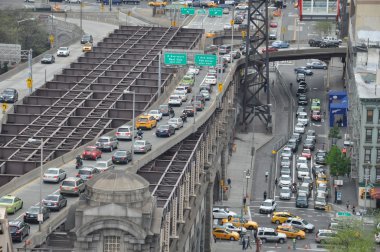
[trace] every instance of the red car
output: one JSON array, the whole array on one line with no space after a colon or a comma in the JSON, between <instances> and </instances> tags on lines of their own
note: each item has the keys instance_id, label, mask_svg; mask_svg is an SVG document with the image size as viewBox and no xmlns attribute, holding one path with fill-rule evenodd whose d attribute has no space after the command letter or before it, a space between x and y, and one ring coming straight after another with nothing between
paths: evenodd
<instances>
[{"instance_id":1,"label":"red car","mask_svg":"<svg viewBox=\"0 0 380 252\"><path fill-rule=\"evenodd\" d=\"M96 159L101 158L102 152L94 146L87 146L84 150L83 155L82 153L82 157L83 159L87 159L98 160Z\"/></svg>"},{"instance_id":2,"label":"red car","mask_svg":"<svg viewBox=\"0 0 380 252\"><path fill-rule=\"evenodd\" d=\"M276 52L279 50L277 48L273 47L268 47L268 53L272 52ZM266 48L263 48L262 51L262 53L265 53L266 52Z\"/></svg>"},{"instance_id":3,"label":"red car","mask_svg":"<svg viewBox=\"0 0 380 252\"><path fill-rule=\"evenodd\" d=\"M321 112L319 111L312 111L311 118L313 121L321 121Z\"/></svg>"},{"instance_id":4,"label":"red car","mask_svg":"<svg viewBox=\"0 0 380 252\"><path fill-rule=\"evenodd\" d=\"M310 149L303 149L302 153L301 154L302 157L306 157L307 159L311 159L312 154Z\"/></svg>"},{"instance_id":5,"label":"red car","mask_svg":"<svg viewBox=\"0 0 380 252\"><path fill-rule=\"evenodd\" d=\"M270 25L271 28L277 28L278 26L277 22L271 22Z\"/></svg>"}]
</instances>

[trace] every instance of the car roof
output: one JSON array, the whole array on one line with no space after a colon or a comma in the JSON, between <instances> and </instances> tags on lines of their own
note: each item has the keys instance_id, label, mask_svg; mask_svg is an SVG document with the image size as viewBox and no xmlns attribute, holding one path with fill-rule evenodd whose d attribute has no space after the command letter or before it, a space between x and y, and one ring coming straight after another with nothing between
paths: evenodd
<instances>
[{"instance_id":1,"label":"car roof","mask_svg":"<svg viewBox=\"0 0 380 252\"><path fill-rule=\"evenodd\" d=\"M80 179L81 178L75 177L68 177L63 181L76 181Z\"/></svg>"},{"instance_id":2,"label":"car roof","mask_svg":"<svg viewBox=\"0 0 380 252\"><path fill-rule=\"evenodd\" d=\"M264 227L259 227L258 230L261 231L276 231L272 228Z\"/></svg>"},{"instance_id":3,"label":"car roof","mask_svg":"<svg viewBox=\"0 0 380 252\"><path fill-rule=\"evenodd\" d=\"M17 196L10 195L6 195L0 198L9 199L13 199Z\"/></svg>"},{"instance_id":4,"label":"car roof","mask_svg":"<svg viewBox=\"0 0 380 252\"><path fill-rule=\"evenodd\" d=\"M273 215L284 214L285 214L294 215L289 212L284 211L280 211L278 212L273 212Z\"/></svg>"}]
</instances>

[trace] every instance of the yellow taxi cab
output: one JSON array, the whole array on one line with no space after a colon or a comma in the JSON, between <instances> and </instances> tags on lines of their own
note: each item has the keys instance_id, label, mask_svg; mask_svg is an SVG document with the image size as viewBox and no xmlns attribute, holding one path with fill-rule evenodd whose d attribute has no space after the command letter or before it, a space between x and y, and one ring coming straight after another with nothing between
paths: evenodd
<instances>
[{"instance_id":1,"label":"yellow taxi cab","mask_svg":"<svg viewBox=\"0 0 380 252\"><path fill-rule=\"evenodd\" d=\"M319 173L317 176L317 182L316 180L317 185L322 184L327 184L328 180L327 179L327 175L323 173Z\"/></svg>"},{"instance_id":2,"label":"yellow taxi cab","mask_svg":"<svg viewBox=\"0 0 380 252\"><path fill-rule=\"evenodd\" d=\"M148 4L149 6L158 7L163 7L167 6L167 2L156 1L154 2L149 2Z\"/></svg>"},{"instance_id":3,"label":"yellow taxi cab","mask_svg":"<svg viewBox=\"0 0 380 252\"><path fill-rule=\"evenodd\" d=\"M214 2L208 2L207 5L207 7L213 8L214 7L218 7L218 4Z\"/></svg>"},{"instance_id":4,"label":"yellow taxi cab","mask_svg":"<svg viewBox=\"0 0 380 252\"><path fill-rule=\"evenodd\" d=\"M213 234L214 238L218 239L231 240L238 241L240 239L240 235L236 232L232 232L225 229L219 228L217 228L213 230Z\"/></svg>"},{"instance_id":5,"label":"yellow taxi cab","mask_svg":"<svg viewBox=\"0 0 380 252\"><path fill-rule=\"evenodd\" d=\"M136 128L139 129L151 129L157 126L157 122L154 116L144 115L142 115L138 117L136 123Z\"/></svg>"},{"instance_id":6,"label":"yellow taxi cab","mask_svg":"<svg viewBox=\"0 0 380 252\"><path fill-rule=\"evenodd\" d=\"M295 238L299 240L300 239L305 239L305 232L301 230L296 229L289 225L280 225L282 226L278 226L276 230L278 233L282 233L286 235L288 239L289 238Z\"/></svg>"},{"instance_id":7,"label":"yellow taxi cab","mask_svg":"<svg viewBox=\"0 0 380 252\"><path fill-rule=\"evenodd\" d=\"M273 213L272 217L271 222L277 224L281 224L285 222L288 218L298 218L300 217L296 216L289 212L273 212Z\"/></svg>"},{"instance_id":8,"label":"yellow taxi cab","mask_svg":"<svg viewBox=\"0 0 380 252\"><path fill-rule=\"evenodd\" d=\"M253 230L258 228L258 224L257 223L253 221L249 221L245 219L237 218L232 217L230 220L226 219L222 219L222 224L229 222L235 226L236 227L241 227L243 224L243 227L249 230Z\"/></svg>"},{"instance_id":9,"label":"yellow taxi cab","mask_svg":"<svg viewBox=\"0 0 380 252\"><path fill-rule=\"evenodd\" d=\"M206 33L206 38L215 38L216 36L216 35L215 31L210 31Z\"/></svg>"},{"instance_id":10,"label":"yellow taxi cab","mask_svg":"<svg viewBox=\"0 0 380 252\"><path fill-rule=\"evenodd\" d=\"M87 43L83 46L82 51L85 52L91 52L93 48L93 45L91 43Z\"/></svg>"}]
</instances>

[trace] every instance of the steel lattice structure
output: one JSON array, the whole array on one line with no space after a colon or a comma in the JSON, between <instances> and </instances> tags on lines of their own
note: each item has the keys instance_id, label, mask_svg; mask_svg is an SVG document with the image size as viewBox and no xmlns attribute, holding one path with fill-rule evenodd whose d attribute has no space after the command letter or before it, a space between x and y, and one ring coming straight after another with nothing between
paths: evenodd
<instances>
[{"instance_id":1,"label":"steel lattice structure","mask_svg":"<svg viewBox=\"0 0 380 252\"><path fill-rule=\"evenodd\" d=\"M271 127L271 122L270 107L267 105L270 104L269 85L269 74L268 35L269 26L268 15L268 0L255 1L249 0L248 7L248 12L246 36L246 62L244 76L242 83L242 88L243 98L242 105L243 109L242 116L242 123L246 128L248 124L252 122L255 116L259 116L260 120L265 124L268 129ZM266 92L266 104L262 104L257 95L262 91ZM259 52L259 48L264 45L267 51L264 53ZM256 58L251 57L247 55L252 55ZM262 12L259 10L261 9L265 10ZM253 68L253 71L249 70ZM253 31L251 36L251 31Z\"/></svg>"}]
</instances>

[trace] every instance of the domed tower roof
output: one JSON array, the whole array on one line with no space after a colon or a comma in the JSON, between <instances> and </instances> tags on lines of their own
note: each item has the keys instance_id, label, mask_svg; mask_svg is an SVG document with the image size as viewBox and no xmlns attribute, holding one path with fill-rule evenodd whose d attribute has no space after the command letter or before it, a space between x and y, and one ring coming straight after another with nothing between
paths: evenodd
<instances>
[{"instance_id":1,"label":"domed tower roof","mask_svg":"<svg viewBox=\"0 0 380 252\"><path fill-rule=\"evenodd\" d=\"M125 204L132 207L138 207L145 204L145 202L151 200L151 194L149 190L149 182L140 176L136 174L123 171L119 170L112 170L100 174L87 182L87 187L86 191L87 197L90 201L90 202L105 203Z\"/></svg>"}]
</instances>

